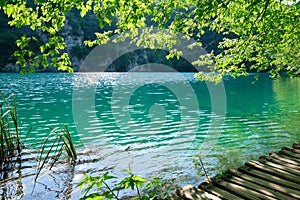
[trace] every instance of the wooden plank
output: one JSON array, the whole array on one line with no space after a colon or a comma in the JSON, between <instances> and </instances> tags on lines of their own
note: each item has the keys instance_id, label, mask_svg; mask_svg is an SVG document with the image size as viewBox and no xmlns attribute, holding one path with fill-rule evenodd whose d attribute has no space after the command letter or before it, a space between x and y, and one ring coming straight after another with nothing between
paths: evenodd
<instances>
[{"instance_id":1,"label":"wooden plank","mask_svg":"<svg viewBox=\"0 0 300 200\"><path fill-rule=\"evenodd\" d=\"M182 197L179 196L175 193L171 193L173 194L168 195L166 199L171 200L182 200Z\"/></svg>"},{"instance_id":2,"label":"wooden plank","mask_svg":"<svg viewBox=\"0 0 300 200\"><path fill-rule=\"evenodd\" d=\"M287 199L292 197L300 199L300 191L298 190L296 190L274 183L252 176L230 169L227 172L235 177L237 177L241 179L243 179L261 186L266 187L274 191L276 194L279 193L279 195L277 195L285 198L283 199ZM280 194L282 193L288 197L285 197Z\"/></svg>"},{"instance_id":3,"label":"wooden plank","mask_svg":"<svg viewBox=\"0 0 300 200\"><path fill-rule=\"evenodd\" d=\"M280 150L279 153L285 155L287 155L294 158L295 159L299 160L300 159L300 155L298 154L296 154L290 151L286 150Z\"/></svg>"},{"instance_id":4,"label":"wooden plank","mask_svg":"<svg viewBox=\"0 0 300 200\"><path fill-rule=\"evenodd\" d=\"M296 149L300 149L300 145L298 144L293 144L292 147Z\"/></svg>"},{"instance_id":5,"label":"wooden plank","mask_svg":"<svg viewBox=\"0 0 300 200\"><path fill-rule=\"evenodd\" d=\"M292 151L296 153L300 154L300 146L298 147L299 146L294 146L297 148L292 147Z\"/></svg>"},{"instance_id":6,"label":"wooden plank","mask_svg":"<svg viewBox=\"0 0 300 200\"><path fill-rule=\"evenodd\" d=\"M296 149L300 149L300 143L295 142L292 146L292 147Z\"/></svg>"},{"instance_id":7,"label":"wooden plank","mask_svg":"<svg viewBox=\"0 0 300 200\"><path fill-rule=\"evenodd\" d=\"M274 163L285 166L286 167L288 167L292 169L300 171L300 166L298 165L291 164L287 162L281 160L275 159L271 157L266 156L262 156L259 158L261 158Z\"/></svg>"},{"instance_id":8,"label":"wooden plank","mask_svg":"<svg viewBox=\"0 0 300 200\"><path fill-rule=\"evenodd\" d=\"M300 154L300 150L295 148L285 147L283 147L282 150L287 150L297 154Z\"/></svg>"},{"instance_id":9,"label":"wooden plank","mask_svg":"<svg viewBox=\"0 0 300 200\"><path fill-rule=\"evenodd\" d=\"M263 172L274 175L293 182L300 184L300 180L299 176L292 174L283 170L272 167L270 167L257 161L251 160L247 162L246 161L245 165L250 167L255 168Z\"/></svg>"},{"instance_id":10,"label":"wooden plank","mask_svg":"<svg viewBox=\"0 0 300 200\"><path fill-rule=\"evenodd\" d=\"M252 190L248 188L243 185L239 185L235 183L233 183L223 180L218 179L213 181L213 184L218 186L239 196L245 199L255 200L264 199L268 199L272 200L277 199L260 193L256 191Z\"/></svg>"},{"instance_id":11,"label":"wooden plank","mask_svg":"<svg viewBox=\"0 0 300 200\"><path fill-rule=\"evenodd\" d=\"M295 169L290 168L286 166L272 162L267 160L267 159L262 158L258 160L260 161L259 162L266 165L271 167L274 168L282 170L288 172L297 176L299 176L298 179L300 178L300 171Z\"/></svg>"},{"instance_id":12,"label":"wooden plank","mask_svg":"<svg viewBox=\"0 0 300 200\"><path fill-rule=\"evenodd\" d=\"M277 197L281 199L289 200L293 199L293 198L278 192L269 189L264 186L259 185L237 177L233 177L224 179L225 180L228 182L239 185L248 189L248 190L252 190L257 192L263 195L265 195L271 198L275 198L276 199Z\"/></svg>"},{"instance_id":13,"label":"wooden plank","mask_svg":"<svg viewBox=\"0 0 300 200\"><path fill-rule=\"evenodd\" d=\"M242 200L242 198L233 194L230 193L225 190L222 189L211 184L211 183L204 182L198 186L198 188L205 191L218 197L222 199L229 199L229 200L233 199L238 200Z\"/></svg>"},{"instance_id":14,"label":"wooden plank","mask_svg":"<svg viewBox=\"0 0 300 200\"><path fill-rule=\"evenodd\" d=\"M282 150L278 152L278 155L282 156L293 161L298 162L300 161L300 159L294 157L290 155L288 151L282 151Z\"/></svg>"},{"instance_id":15,"label":"wooden plank","mask_svg":"<svg viewBox=\"0 0 300 200\"><path fill-rule=\"evenodd\" d=\"M189 185L182 188L182 189L177 191L176 194L180 197L184 199L192 200L197 199L206 199L221 200L220 198L212 194L210 194L205 191L198 189L191 185Z\"/></svg>"},{"instance_id":16,"label":"wooden plank","mask_svg":"<svg viewBox=\"0 0 300 200\"><path fill-rule=\"evenodd\" d=\"M238 177L232 176L234 177L229 178L225 178L226 181L229 182L239 185L243 187L248 188L248 190L252 190L264 195L275 198L285 199L286 200L290 200L295 199L291 197L279 192L268 188L264 186L262 186L256 183L250 182L246 180L242 179Z\"/></svg>"},{"instance_id":17,"label":"wooden plank","mask_svg":"<svg viewBox=\"0 0 300 200\"><path fill-rule=\"evenodd\" d=\"M245 166L240 167L237 171L229 169L228 171L233 177L224 177L221 179L212 179L212 182L205 182L201 184L196 188L190 185L179 190L173 195L172 200L183 199L193 200L196 199L213 199L217 200L224 199L248 199L252 200L265 199L283 199L285 200L300 199L300 143L293 143L292 149L291 147L284 147L277 153L270 153L269 156L261 156L258 161L251 160L245 163Z\"/></svg>"},{"instance_id":18,"label":"wooden plank","mask_svg":"<svg viewBox=\"0 0 300 200\"><path fill-rule=\"evenodd\" d=\"M245 173L251 176L257 177L263 180L269 181L269 182L284 186L292 189L299 190L299 184L297 184L293 182L286 180L270 174L267 174L263 172L256 170L256 169L244 166L242 166L238 168L238 171Z\"/></svg>"},{"instance_id":19,"label":"wooden plank","mask_svg":"<svg viewBox=\"0 0 300 200\"><path fill-rule=\"evenodd\" d=\"M298 166L300 166L300 162L298 162L295 160L293 160L286 156L275 153L269 153L269 156L275 159L288 163Z\"/></svg>"},{"instance_id":20,"label":"wooden plank","mask_svg":"<svg viewBox=\"0 0 300 200\"><path fill-rule=\"evenodd\" d=\"M300 145L294 145L292 146L295 150L296 149L300 150Z\"/></svg>"}]
</instances>

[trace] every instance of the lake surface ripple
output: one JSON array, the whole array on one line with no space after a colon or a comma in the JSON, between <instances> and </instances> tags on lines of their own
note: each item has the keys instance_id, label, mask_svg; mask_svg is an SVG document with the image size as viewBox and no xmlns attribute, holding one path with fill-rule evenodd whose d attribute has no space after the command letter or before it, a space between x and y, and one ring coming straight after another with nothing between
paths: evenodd
<instances>
[{"instance_id":1,"label":"lake surface ripple","mask_svg":"<svg viewBox=\"0 0 300 200\"><path fill-rule=\"evenodd\" d=\"M197 154L201 156L209 175L213 176L230 167L237 167L247 160L276 150L299 140L300 108L300 78L290 79L270 80L266 74L251 74L250 76L236 79L224 78L222 85L217 86L195 80L192 73L107 73L55 74L49 73L26 75L1 73L0 78L0 90L7 95L14 93L17 97L18 115L22 128L22 136L26 146L25 152L22 156L23 162L14 164L9 171L1 174L0 193L3 198L14 196L20 199L78 199L81 194L75 186L85 173L98 175L108 170L121 179L125 174L121 171L130 165L133 172L144 177L152 177L156 175L176 185L198 184L206 178L198 164ZM42 143L50 132L50 128L61 127L67 125L78 148L80 162L75 166L59 164L51 172L44 170L32 193L36 163L32 152L40 150ZM30 134L26 138L26 132L32 127Z\"/></svg>"}]
</instances>

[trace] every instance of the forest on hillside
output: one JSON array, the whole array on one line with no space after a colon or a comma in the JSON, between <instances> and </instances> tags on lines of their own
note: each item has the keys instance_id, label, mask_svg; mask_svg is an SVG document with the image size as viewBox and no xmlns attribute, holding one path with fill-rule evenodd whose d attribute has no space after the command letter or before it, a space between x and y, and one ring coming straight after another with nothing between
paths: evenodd
<instances>
[{"instance_id":1,"label":"forest on hillside","mask_svg":"<svg viewBox=\"0 0 300 200\"><path fill-rule=\"evenodd\" d=\"M66 42L68 46L67 50L71 57L75 65L80 63L91 50L92 49L82 44L84 40L92 39L95 37L94 33L100 31L97 20L94 15L90 14L87 15L83 18L81 18L78 11L74 10L68 14L66 27L62 30L61 30L59 34L64 37ZM0 14L0 71L13 71L17 69L11 66L18 60L13 54L18 49L15 41L23 35L34 36L38 38L42 42L46 42L48 36L44 34L39 30L33 31L28 27L17 28L8 24L9 20L1 9ZM31 49L35 52L39 52L39 45L37 44L30 45ZM50 68L47 70L55 70ZM6 66L10 64L10 66Z\"/></svg>"},{"instance_id":2,"label":"forest on hillside","mask_svg":"<svg viewBox=\"0 0 300 200\"><path fill-rule=\"evenodd\" d=\"M59 32L59 36L63 36L65 41L68 46L66 51L70 56L73 66L74 71L78 71L80 65L84 59L90 52L93 48L84 45L83 42L87 40L95 40L95 32L102 32L107 30L106 27L100 29L98 22L94 14L90 13L83 17L81 17L79 11L74 9L67 15L66 26ZM7 16L0 9L0 72L19 72L19 67L14 63L18 60L14 55L14 53L18 48L15 41L24 35L37 37L40 42L47 42L47 35L38 30L33 31L28 27L17 28L8 24L9 20ZM113 63L114 66L110 68L110 71L128 71L129 69L124 65L132 60L136 60L138 58L138 64L154 63L163 64L174 68L175 70L183 72L195 72L195 68L189 63L183 59L166 59L167 52L158 49L158 50L143 49L124 56ZM223 37L222 34L218 34L214 32L206 30L206 34L202 38L203 47L205 48L207 52L215 51L215 53L219 53L217 46ZM33 52L39 52L40 44L31 44L30 47ZM53 67L50 66L47 68L40 67L40 71L58 71ZM108 28L113 29L115 25L113 25Z\"/></svg>"}]
</instances>

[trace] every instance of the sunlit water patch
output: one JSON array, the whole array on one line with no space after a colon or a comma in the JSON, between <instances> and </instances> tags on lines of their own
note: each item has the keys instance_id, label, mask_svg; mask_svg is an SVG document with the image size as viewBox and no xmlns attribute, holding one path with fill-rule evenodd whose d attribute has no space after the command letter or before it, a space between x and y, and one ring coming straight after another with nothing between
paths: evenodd
<instances>
[{"instance_id":1,"label":"sunlit water patch","mask_svg":"<svg viewBox=\"0 0 300 200\"><path fill-rule=\"evenodd\" d=\"M62 74L37 74L30 75L8 74L0 74L0 90L6 94L15 93L17 97L18 111L19 118L22 125L22 137L25 141L26 151L30 149L39 150L42 143L50 132L51 128L67 125L80 152L79 158L80 162L74 167L62 164L58 164L51 172L44 170L32 194L34 176L36 169L35 154L29 153L22 156L24 162L15 164L11 171L1 174L1 187L0 192L3 197L14 196L27 199L31 197L53 199L61 199L65 198L78 199L81 194L75 186L85 172L92 174L98 174L108 170L120 177L125 176L121 171L130 165L133 171L142 176L152 176L157 175L166 181L170 181L177 185L182 186L186 184L197 184L204 179L203 173L197 165L196 157L206 141L211 145L209 155L201 155L206 168L210 175L214 175L229 167L236 167L251 158L255 158L268 152L273 151L299 140L300 108L300 79L291 79L271 80L265 75L260 75L257 82L252 74L248 77L235 79L225 78L224 83L225 96L212 93L219 90L210 90L206 84L195 80L192 73L128 73ZM220 104L224 103L225 109L224 115L214 111L213 103L218 95ZM32 130L27 137L27 131L31 126ZM211 124L215 121L220 123Z\"/></svg>"}]
</instances>

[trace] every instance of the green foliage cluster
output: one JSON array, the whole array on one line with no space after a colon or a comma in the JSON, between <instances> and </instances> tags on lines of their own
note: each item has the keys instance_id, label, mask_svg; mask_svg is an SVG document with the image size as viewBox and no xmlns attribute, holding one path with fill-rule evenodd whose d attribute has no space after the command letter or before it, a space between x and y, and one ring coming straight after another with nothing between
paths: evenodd
<instances>
[{"instance_id":1,"label":"green foliage cluster","mask_svg":"<svg viewBox=\"0 0 300 200\"><path fill-rule=\"evenodd\" d=\"M119 34L120 36L116 41L130 38L139 45L151 49L156 49L163 46L171 50L168 58L181 56L182 52L174 50L174 40L168 40L163 38L177 37L180 32L187 39L196 39L196 45L202 46L201 40L207 31L222 33L224 37L217 46L217 51L213 51L195 60L194 64L202 66L209 64L212 73L208 75L200 73L196 76L200 79L219 80L223 76L227 74L234 76L247 75L247 63L251 64L250 69L257 71L267 71L274 77L279 76L283 73L292 76L298 76L300 71L299 64L299 44L300 34L299 30L300 1L288 1L268 0L264 1L254 0L227 0L223 1L213 0L186 0L159 1L153 0L146 1L132 0L88 0L84 1L74 0L51 1L35 0L13 0L11 1L1 1L0 7L9 18L9 25L20 27L28 27L32 30L38 29L49 36L47 41L39 46L39 53L37 54L29 48L31 42L38 42L36 37L32 36L21 37L17 42L19 49L15 54L18 58L17 62L24 71L31 71L40 66L53 66L60 70L65 70L72 72L69 55L64 52L66 45L63 37L58 35L66 23L66 18L72 10L76 10L82 18L92 13L98 20L97 27L102 28L98 33L95 29L89 30L95 33L96 38L87 40L85 44L89 46L107 43L112 35ZM161 31L160 38L154 37L158 33L152 34L151 29L156 26ZM149 34L140 35L138 29L147 27Z\"/></svg>"},{"instance_id":2,"label":"green foliage cluster","mask_svg":"<svg viewBox=\"0 0 300 200\"><path fill-rule=\"evenodd\" d=\"M42 57L42 55L50 45L43 42L45 39L40 36L41 31L36 29L32 30L28 27L24 26L18 28L15 26L10 26L8 23L10 20L6 14L0 9L0 31L0 57L1 61L0 66L0 70L8 64L17 62L27 68L24 72L32 72L36 69L40 69L48 66L52 62L59 62L59 60L53 56L49 59L49 55ZM83 37L83 40L88 40L95 39L95 33L100 31L97 20L93 14L89 13L84 17L82 18L77 10L73 9L67 14L66 19L71 29L62 29L56 34L64 39L69 36ZM69 52L70 57L74 57L78 59L84 59L87 54L91 51L91 48L79 44L72 47ZM23 55L21 50L27 46L28 48L27 54L28 53L31 55L39 55L39 63L32 62L34 66L32 68L28 68L28 64L25 59L18 60L17 57L21 56L26 58L26 55ZM42 32L47 38L50 34ZM66 45L59 48L62 48L68 47ZM50 44L57 42L58 41L53 41ZM26 37L31 38L26 40L25 39ZM64 49L63 53L67 52ZM50 55L54 55L53 52Z\"/></svg>"},{"instance_id":3,"label":"green foliage cluster","mask_svg":"<svg viewBox=\"0 0 300 200\"><path fill-rule=\"evenodd\" d=\"M141 200L164 199L168 193L166 192L162 192L161 188L163 183L158 177L154 177L152 180L148 181L141 177L133 174L129 166L129 170L124 170L128 175L119 182L116 187L109 187L108 181L116 178L116 177L109 175L109 171L100 176L89 176L85 174L84 177L77 185L84 193L84 196L80 199L85 200L90 200L95 199L99 200L104 199L113 199L120 200L119 194L121 190L129 189L136 192L136 196L131 199ZM92 193L88 193L94 188L98 190ZM141 193L145 189L146 194Z\"/></svg>"}]
</instances>

